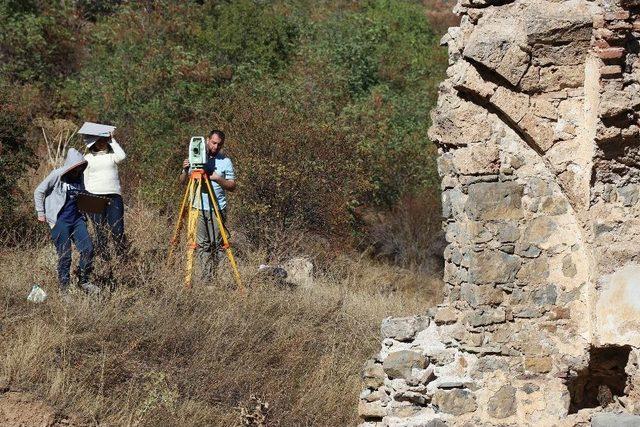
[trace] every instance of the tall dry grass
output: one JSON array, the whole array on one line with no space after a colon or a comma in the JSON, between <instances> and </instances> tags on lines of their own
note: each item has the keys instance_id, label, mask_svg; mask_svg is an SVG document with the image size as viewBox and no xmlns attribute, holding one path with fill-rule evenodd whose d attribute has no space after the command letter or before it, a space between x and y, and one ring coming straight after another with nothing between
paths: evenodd
<instances>
[{"instance_id":1,"label":"tall dry grass","mask_svg":"<svg viewBox=\"0 0 640 427\"><path fill-rule=\"evenodd\" d=\"M418 314L438 300L441 284L439 279L387 266L353 255L335 256L318 270L312 290L284 289L271 280L255 275L256 265L273 255L245 248L239 258L240 270L249 290L244 295L234 291L232 276L222 267L217 284L182 290L182 262L166 263L166 251L171 219L157 216L142 206L132 206L127 213L127 229L132 245L130 258L113 269L119 287L95 300L77 294L68 306L56 296L55 255L52 245L45 239L0 251L0 377L8 381L12 389L32 391L81 424L114 425L238 425L242 408L250 404L252 394L269 404L268 425L350 425L356 423L356 402L361 387L359 373L363 362L379 349L379 324L384 316ZM51 298L39 306L25 301L31 284L41 282ZM97 271L104 273L106 267L98 264Z\"/></svg>"}]
</instances>

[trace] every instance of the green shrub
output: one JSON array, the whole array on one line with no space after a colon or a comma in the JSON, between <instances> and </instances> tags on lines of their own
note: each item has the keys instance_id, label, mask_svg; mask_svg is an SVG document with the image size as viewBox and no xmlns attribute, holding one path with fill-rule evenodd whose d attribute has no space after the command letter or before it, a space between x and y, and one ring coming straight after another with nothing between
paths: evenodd
<instances>
[{"instance_id":1,"label":"green shrub","mask_svg":"<svg viewBox=\"0 0 640 427\"><path fill-rule=\"evenodd\" d=\"M32 114L39 96L38 92L29 87L25 88L8 84L0 79L0 222L5 233L0 233L0 241L20 234L28 223L34 220L32 196L24 187L28 180L28 169L38 164L32 145L28 141L26 136Z\"/></svg>"},{"instance_id":2,"label":"green shrub","mask_svg":"<svg viewBox=\"0 0 640 427\"><path fill-rule=\"evenodd\" d=\"M0 2L0 73L12 80L24 83L40 83L48 85L55 83L75 70L78 63L79 41L77 34L79 26L72 9L66 2L56 5L47 6L47 2L18 2L5 0Z\"/></svg>"}]
</instances>

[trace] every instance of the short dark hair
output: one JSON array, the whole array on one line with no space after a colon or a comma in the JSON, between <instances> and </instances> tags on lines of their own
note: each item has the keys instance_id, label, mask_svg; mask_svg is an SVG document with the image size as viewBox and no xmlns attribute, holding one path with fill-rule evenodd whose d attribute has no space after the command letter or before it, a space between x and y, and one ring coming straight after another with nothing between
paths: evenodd
<instances>
[{"instance_id":1,"label":"short dark hair","mask_svg":"<svg viewBox=\"0 0 640 427\"><path fill-rule=\"evenodd\" d=\"M209 134L208 138L210 138L214 135L217 135L221 140L223 143L225 140L225 135L223 131L222 130L214 129Z\"/></svg>"}]
</instances>

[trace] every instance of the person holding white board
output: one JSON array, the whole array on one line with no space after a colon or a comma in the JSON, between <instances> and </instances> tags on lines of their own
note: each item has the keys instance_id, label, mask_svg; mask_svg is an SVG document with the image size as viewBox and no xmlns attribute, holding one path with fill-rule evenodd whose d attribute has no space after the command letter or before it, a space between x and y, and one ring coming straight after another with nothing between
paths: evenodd
<instances>
[{"instance_id":1,"label":"person holding white board","mask_svg":"<svg viewBox=\"0 0 640 427\"><path fill-rule=\"evenodd\" d=\"M116 127L88 122L85 122L78 133L84 135L84 139L88 152L85 156L87 167L84 172L84 181L86 190L93 194L108 198L109 202L103 213L90 213L89 217L94 225L96 235L95 242L96 254L105 260L109 260L108 243L109 238L113 241L115 252L118 256L123 255L126 249L126 243L124 225L124 207L120 182L118 172L118 165L126 158L126 154L112 135Z\"/></svg>"}]
</instances>

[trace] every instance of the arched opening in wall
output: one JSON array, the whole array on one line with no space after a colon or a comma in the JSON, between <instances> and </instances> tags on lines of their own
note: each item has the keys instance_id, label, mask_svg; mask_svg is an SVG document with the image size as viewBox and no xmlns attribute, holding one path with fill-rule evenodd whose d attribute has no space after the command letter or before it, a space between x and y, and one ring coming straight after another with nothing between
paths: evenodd
<instances>
[{"instance_id":1,"label":"arched opening in wall","mask_svg":"<svg viewBox=\"0 0 640 427\"><path fill-rule=\"evenodd\" d=\"M625 371L629 358L631 346L620 346L591 347L589 365L568 380L567 385L571 397L569 413L575 413L584 408L604 407L613 401L614 396L623 396L627 381L627 375Z\"/></svg>"}]
</instances>

